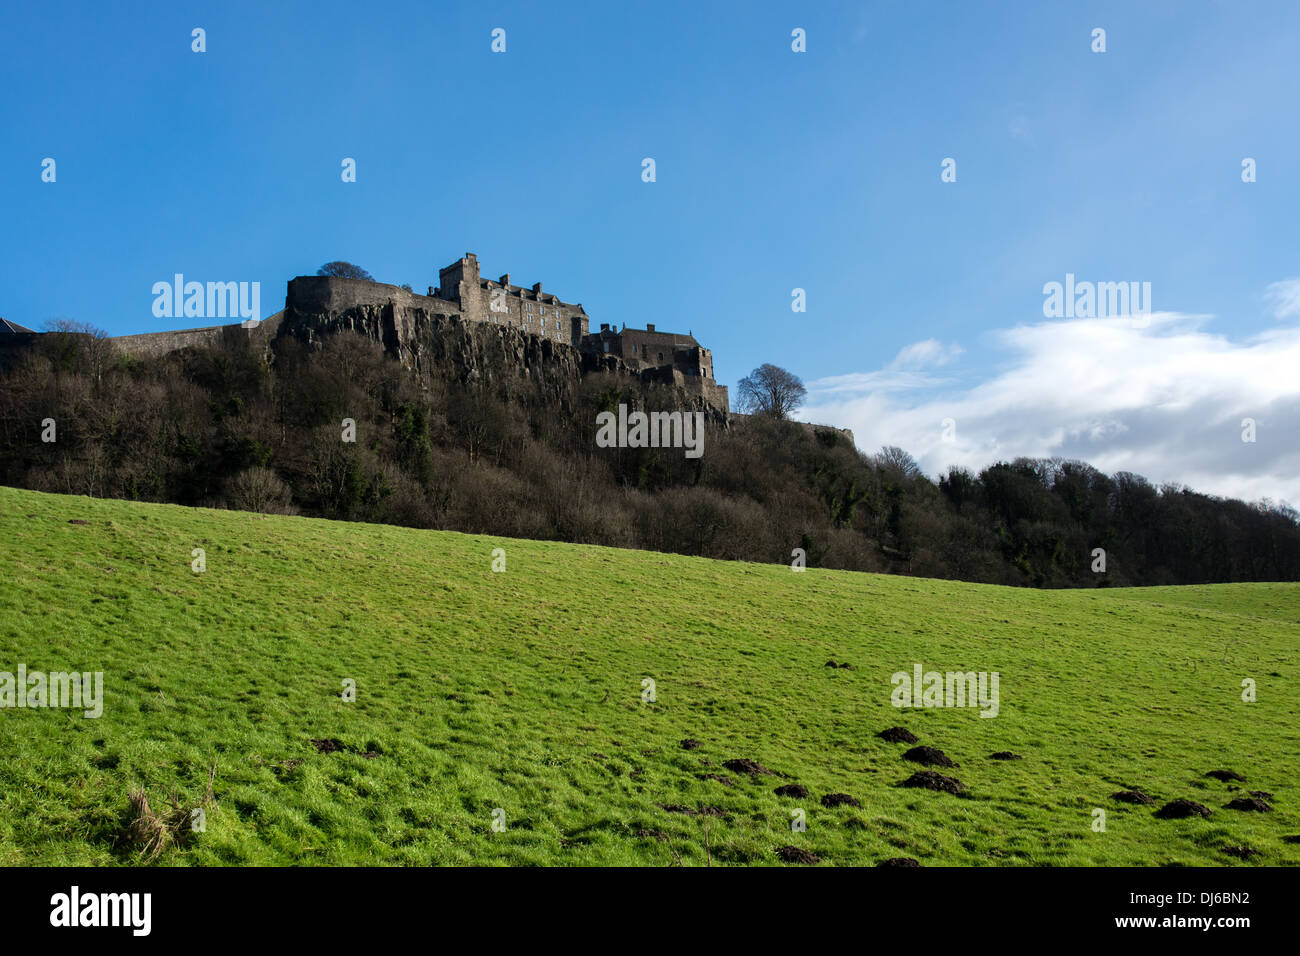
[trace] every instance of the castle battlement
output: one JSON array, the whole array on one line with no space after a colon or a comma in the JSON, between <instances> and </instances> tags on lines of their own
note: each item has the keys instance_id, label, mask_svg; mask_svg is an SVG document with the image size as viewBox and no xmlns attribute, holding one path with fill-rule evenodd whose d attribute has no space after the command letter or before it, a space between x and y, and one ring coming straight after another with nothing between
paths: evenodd
<instances>
[{"instance_id":1,"label":"castle battlement","mask_svg":"<svg viewBox=\"0 0 1300 956\"><path fill-rule=\"evenodd\" d=\"M528 289L511 283L508 272L495 281L481 277L477 255L468 251L461 259L439 270L439 286L429 288L429 296L453 305L456 311L467 320L515 327L551 340L579 347L588 330L588 317L582 305L564 302L556 295L543 292L540 281Z\"/></svg>"},{"instance_id":2,"label":"castle battlement","mask_svg":"<svg viewBox=\"0 0 1300 956\"><path fill-rule=\"evenodd\" d=\"M439 270L438 286L430 286L425 296L404 287L370 280L324 276L297 276L288 282L284 309L252 330L233 325L116 337L113 341L124 353L156 355L240 334L265 342L284 332L309 339L340 329L351 329L375 337L404 362L403 347L413 339L418 323L431 316L453 317L470 322L512 328L556 346L578 349L588 367L618 366L651 381L669 382L696 394L726 415L729 410L728 389L715 383L713 355L689 333L661 332L651 323L645 329L615 328L603 323L597 333L589 332L589 316L581 303L571 303L543 289L539 281L530 288L512 284L509 272L494 280L482 278L477 256L471 252Z\"/></svg>"}]
</instances>

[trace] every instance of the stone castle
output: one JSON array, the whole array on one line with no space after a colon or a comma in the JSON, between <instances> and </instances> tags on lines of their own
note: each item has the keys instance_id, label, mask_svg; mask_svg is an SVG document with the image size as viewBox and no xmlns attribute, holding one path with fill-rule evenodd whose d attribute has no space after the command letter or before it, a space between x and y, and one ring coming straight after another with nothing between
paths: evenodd
<instances>
[{"instance_id":1,"label":"stone castle","mask_svg":"<svg viewBox=\"0 0 1300 956\"><path fill-rule=\"evenodd\" d=\"M651 323L645 329L619 328L605 322L593 333L584 307L544 291L540 282L528 287L514 285L508 272L495 280L482 278L476 254L468 253L439 271L439 283L422 296L405 287L367 280L320 276L299 276L289 281L284 309L249 330L238 324L115 337L113 343L127 354L157 355L230 337L246 336L258 342L268 342L279 334L295 334L308 341L331 332L347 329L374 337L404 365L419 365L420 330L457 321L514 330L531 342L527 352L541 361L561 361L586 371L624 372L645 381L675 385L726 419L729 412L728 389L715 381L713 355L690 334L661 332ZM31 331L15 326L8 337L3 334L7 325L0 320L0 339L24 337ZM565 357L563 349L577 350Z\"/></svg>"},{"instance_id":2,"label":"stone castle","mask_svg":"<svg viewBox=\"0 0 1300 956\"><path fill-rule=\"evenodd\" d=\"M233 324L113 337L109 339L121 353L151 357L216 342L245 340L266 348L277 336L291 334L309 343L337 331L354 331L376 340L404 366L419 371L430 363L452 363L473 377L476 355L465 334L470 326L491 327L498 333L492 339L521 373L547 368L559 376L580 377L590 372L606 372L677 389L681 405L701 411L723 425L750 417L730 411L728 388L716 383L713 354L690 334L659 331L652 322L643 330L601 322L593 333L583 304L566 302L536 283L530 287L514 285L508 272L495 280L482 279L476 254L470 252L439 271L439 283L422 296L407 287L360 279L303 275L288 281L285 308L250 328ZM0 317L0 370L43 335ZM812 430L833 430L854 443L852 431L831 426L797 423ZM428 350L428 332L444 335L442 347Z\"/></svg>"},{"instance_id":3,"label":"stone castle","mask_svg":"<svg viewBox=\"0 0 1300 956\"><path fill-rule=\"evenodd\" d=\"M423 296L401 287L364 280L298 276L289 283L284 318L299 327L306 318L308 326L320 324L320 317L345 315L362 308L381 309L380 320L385 326L385 344L401 358L403 340L410 337L417 316L456 316L465 321L515 329L555 345L570 346L587 356L586 367L626 368L644 379L672 383L702 397L725 414L729 409L727 387L716 385L712 353L689 334L660 332L650 323L645 329L615 328L609 323L601 323L597 332L590 332L590 320L582 304L569 303L543 290L541 282L525 287L512 284L509 272L494 280L482 278L476 254L467 252L461 259L439 270L439 284Z\"/></svg>"}]
</instances>

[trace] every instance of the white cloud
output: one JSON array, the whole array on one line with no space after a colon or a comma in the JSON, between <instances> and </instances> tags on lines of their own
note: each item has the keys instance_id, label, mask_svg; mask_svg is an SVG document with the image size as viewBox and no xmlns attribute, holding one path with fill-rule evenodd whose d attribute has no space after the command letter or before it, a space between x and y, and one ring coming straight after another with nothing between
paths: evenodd
<instances>
[{"instance_id":1,"label":"white cloud","mask_svg":"<svg viewBox=\"0 0 1300 956\"><path fill-rule=\"evenodd\" d=\"M1300 317L1300 278L1291 278L1270 284L1265 291L1265 297L1276 318L1283 319Z\"/></svg>"},{"instance_id":2,"label":"white cloud","mask_svg":"<svg viewBox=\"0 0 1300 956\"><path fill-rule=\"evenodd\" d=\"M853 428L859 446L868 452L890 443L907 448L932 476L954 463L977 469L1001 459L1056 456L1086 460L1105 472L1134 471L1158 483L1177 482L1203 492L1256 500L1263 497L1300 503L1300 328L1277 329L1240 343L1207 331L1208 316L1156 312L1139 323L1127 317L1051 321L999 331L992 341L1011 356L1002 370L972 387L954 388L951 382L903 368L909 360L945 365L961 353L931 340L907 347L885 369L810 382L806 418ZM1243 418L1257 422L1257 441L1252 444L1241 442ZM942 441L942 421L956 420L955 442Z\"/></svg>"},{"instance_id":3,"label":"white cloud","mask_svg":"<svg viewBox=\"0 0 1300 956\"><path fill-rule=\"evenodd\" d=\"M941 366L953 361L965 351L958 344L946 345L935 339L928 339L904 347L889 365L878 371L828 377L809 383L808 388L819 395L910 390L941 385L947 380L923 373L920 369L930 366Z\"/></svg>"},{"instance_id":4,"label":"white cloud","mask_svg":"<svg viewBox=\"0 0 1300 956\"><path fill-rule=\"evenodd\" d=\"M929 366L940 366L952 362L964 352L963 348L957 344L945 345L938 340L931 338L902 348L891 365L892 368L919 368Z\"/></svg>"}]
</instances>

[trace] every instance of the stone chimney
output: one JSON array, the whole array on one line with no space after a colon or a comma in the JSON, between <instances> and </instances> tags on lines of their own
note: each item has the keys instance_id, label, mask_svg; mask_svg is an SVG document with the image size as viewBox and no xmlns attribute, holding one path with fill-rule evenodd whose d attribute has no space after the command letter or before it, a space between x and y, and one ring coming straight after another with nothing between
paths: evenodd
<instances>
[{"instance_id":1,"label":"stone chimney","mask_svg":"<svg viewBox=\"0 0 1300 956\"><path fill-rule=\"evenodd\" d=\"M655 332L655 324L647 324L647 332L651 333Z\"/></svg>"},{"instance_id":2,"label":"stone chimney","mask_svg":"<svg viewBox=\"0 0 1300 956\"><path fill-rule=\"evenodd\" d=\"M503 287L508 287L510 284L510 274L506 273L500 277L499 282Z\"/></svg>"},{"instance_id":3,"label":"stone chimney","mask_svg":"<svg viewBox=\"0 0 1300 956\"><path fill-rule=\"evenodd\" d=\"M601 323L600 328L601 332L608 332L610 328L609 323Z\"/></svg>"},{"instance_id":4,"label":"stone chimney","mask_svg":"<svg viewBox=\"0 0 1300 956\"><path fill-rule=\"evenodd\" d=\"M539 281L532 286L532 291L536 294L540 294L542 289L542 285Z\"/></svg>"}]
</instances>

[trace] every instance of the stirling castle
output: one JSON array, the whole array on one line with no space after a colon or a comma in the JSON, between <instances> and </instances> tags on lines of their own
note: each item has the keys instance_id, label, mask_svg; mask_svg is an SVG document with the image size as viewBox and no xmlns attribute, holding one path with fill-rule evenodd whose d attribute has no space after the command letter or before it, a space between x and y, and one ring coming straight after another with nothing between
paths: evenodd
<instances>
[{"instance_id":1,"label":"stirling castle","mask_svg":"<svg viewBox=\"0 0 1300 956\"><path fill-rule=\"evenodd\" d=\"M310 343L334 332L349 330L375 338L402 364L417 371L437 357L423 354L429 331L444 331L461 324L494 327L518 354L522 367L539 362L567 365L577 374L605 371L679 388L696 404L725 421L729 414L728 389L715 383L713 354L690 334L658 331L653 323L641 330L601 323L597 332L591 331L586 309L543 290L540 281L529 288L513 284L508 273L495 280L482 278L476 254L469 253L439 271L438 283L423 296L403 287L368 280L321 276L298 276L288 283L284 310L247 329L239 324L115 337L110 341L125 354L156 355L241 335L263 344L279 335L292 334ZM25 328L0 320L0 346L18 347L36 335Z\"/></svg>"}]
</instances>

